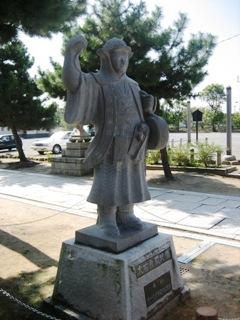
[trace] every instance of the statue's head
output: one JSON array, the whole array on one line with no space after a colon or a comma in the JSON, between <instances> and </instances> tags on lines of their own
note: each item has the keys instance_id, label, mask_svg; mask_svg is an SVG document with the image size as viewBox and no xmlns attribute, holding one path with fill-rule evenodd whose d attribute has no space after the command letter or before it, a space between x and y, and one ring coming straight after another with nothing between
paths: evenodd
<instances>
[{"instance_id":1,"label":"statue's head","mask_svg":"<svg viewBox=\"0 0 240 320\"><path fill-rule=\"evenodd\" d=\"M114 71L118 74L125 74L127 70L129 61L129 59L132 55L132 52L130 47L126 45L126 44L123 40L116 38L112 38L106 42L102 48L98 50L98 54L103 62L107 57L109 61L110 60L111 65Z\"/></svg>"}]
</instances>

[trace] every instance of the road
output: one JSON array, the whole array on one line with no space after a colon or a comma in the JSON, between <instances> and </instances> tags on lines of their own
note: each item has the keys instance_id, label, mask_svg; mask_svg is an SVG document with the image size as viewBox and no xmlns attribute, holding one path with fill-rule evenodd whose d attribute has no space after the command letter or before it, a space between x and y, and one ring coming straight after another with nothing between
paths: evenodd
<instances>
[{"instance_id":1,"label":"road","mask_svg":"<svg viewBox=\"0 0 240 320\"><path fill-rule=\"evenodd\" d=\"M199 133L199 141L205 141L205 138L207 138L209 143L214 143L221 146L224 154L226 151L226 133ZM238 158L236 159L240 159L240 133L233 133L232 136L232 153ZM43 138L39 139L23 139L23 146L26 156L39 156L37 152L31 149L31 146L34 141L39 140L45 139L46 138ZM173 140L175 146L179 144L180 143L180 139L182 139L183 143L187 143L187 133L170 133L169 138L169 140L170 146ZM14 155L18 155L16 151L10 151L12 152L0 150L0 155L2 154L9 153ZM195 143L195 133L192 133L191 138L192 136L192 142Z\"/></svg>"},{"instance_id":2,"label":"road","mask_svg":"<svg viewBox=\"0 0 240 320\"><path fill-rule=\"evenodd\" d=\"M38 152L30 148L35 141L40 140L46 139L47 138L30 139L24 139L22 138L23 145L23 149L27 157L34 156L39 156ZM0 150L0 155L5 154L18 155L17 151L14 148L12 151L2 150Z\"/></svg>"}]
</instances>

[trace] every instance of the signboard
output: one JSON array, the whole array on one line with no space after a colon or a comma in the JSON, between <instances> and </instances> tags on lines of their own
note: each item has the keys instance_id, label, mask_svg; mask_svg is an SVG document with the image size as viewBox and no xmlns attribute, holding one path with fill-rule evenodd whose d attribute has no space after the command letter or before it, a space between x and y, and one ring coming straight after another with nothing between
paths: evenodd
<instances>
[{"instance_id":1,"label":"signboard","mask_svg":"<svg viewBox=\"0 0 240 320\"><path fill-rule=\"evenodd\" d=\"M147 307L148 307L154 303L159 300L172 290L171 279L170 271L169 271L153 281L148 284L144 287L145 298Z\"/></svg>"},{"instance_id":2,"label":"signboard","mask_svg":"<svg viewBox=\"0 0 240 320\"><path fill-rule=\"evenodd\" d=\"M134 265L134 270L137 277L138 278L142 277L143 276L147 273L155 269L167 261L171 259L172 259L172 255L170 247L160 252L154 252L154 250L150 256L149 254L149 257L143 261Z\"/></svg>"},{"instance_id":3,"label":"signboard","mask_svg":"<svg viewBox=\"0 0 240 320\"><path fill-rule=\"evenodd\" d=\"M192 113L193 121L197 122L196 123L196 142L198 142L198 122L201 122L202 120L203 112L201 112L201 111L197 109L198 110L196 110Z\"/></svg>"},{"instance_id":4,"label":"signboard","mask_svg":"<svg viewBox=\"0 0 240 320\"><path fill-rule=\"evenodd\" d=\"M192 113L193 121L202 121L203 112L201 112L201 111L197 109L198 110L196 110L193 112Z\"/></svg>"}]
</instances>

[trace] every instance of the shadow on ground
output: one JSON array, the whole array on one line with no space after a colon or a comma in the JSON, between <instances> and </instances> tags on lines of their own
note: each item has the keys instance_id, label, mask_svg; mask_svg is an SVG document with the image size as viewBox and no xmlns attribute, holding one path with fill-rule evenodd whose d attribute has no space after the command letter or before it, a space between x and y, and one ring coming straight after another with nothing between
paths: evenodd
<instances>
[{"instance_id":1,"label":"shadow on ground","mask_svg":"<svg viewBox=\"0 0 240 320\"><path fill-rule=\"evenodd\" d=\"M1 245L20 254L40 268L37 271L28 273L26 272L21 273L18 277L11 277L6 279L0 278L0 289L6 290L8 292L16 298L27 304L32 305L38 308L42 302L47 296L51 295L56 273L58 262L30 244L5 231L0 230L0 241ZM43 318L31 312L12 300L5 296L0 291L0 319L9 320L19 320L42 319Z\"/></svg>"},{"instance_id":2,"label":"shadow on ground","mask_svg":"<svg viewBox=\"0 0 240 320\"><path fill-rule=\"evenodd\" d=\"M17 277L5 279L0 278L0 288L2 288L18 299L24 303L28 305L33 306L39 310L41 310L41 305L42 301L52 294L53 285L55 280L56 272L56 267L48 267L50 268L39 269L38 271L29 273L22 273ZM0 293L0 319L9 320L30 320L45 319L33 312L28 310L14 301L11 300Z\"/></svg>"},{"instance_id":3,"label":"shadow on ground","mask_svg":"<svg viewBox=\"0 0 240 320\"><path fill-rule=\"evenodd\" d=\"M199 306L210 305L216 308L219 313L219 317L226 320L231 319L236 319L240 318L240 300L239 296L240 284L240 279L239 264L230 266L222 265L218 259L214 258L204 262L200 261L193 262L192 267L189 272L185 273L184 278L191 291L191 298L184 303L179 303L177 307L171 310L164 318L164 320L191 320L195 319L195 311ZM6 279L0 279L0 287L8 291L20 300L37 308L41 308L41 302L46 298L51 295L55 278L56 271L56 267L49 267L30 273L23 273L17 277ZM0 319L9 320L15 319L20 320L43 319L32 313L26 310L12 301L4 297L0 296Z\"/></svg>"},{"instance_id":4,"label":"shadow on ground","mask_svg":"<svg viewBox=\"0 0 240 320\"><path fill-rule=\"evenodd\" d=\"M0 230L0 241L1 245L22 255L33 263L40 268L46 268L50 266L57 266L58 262L45 254L45 253L36 248L30 244L11 234L6 232L7 231Z\"/></svg>"},{"instance_id":5,"label":"shadow on ground","mask_svg":"<svg viewBox=\"0 0 240 320\"><path fill-rule=\"evenodd\" d=\"M174 180L167 180L164 176L162 171L155 172L148 170L147 175L148 183L150 187L158 187L171 189L184 190L198 192L217 194L227 195L232 196L240 196L240 180L235 178L224 177L215 175L207 174L198 174L182 172L173 172Z\"/></svg>"}]
</instances>

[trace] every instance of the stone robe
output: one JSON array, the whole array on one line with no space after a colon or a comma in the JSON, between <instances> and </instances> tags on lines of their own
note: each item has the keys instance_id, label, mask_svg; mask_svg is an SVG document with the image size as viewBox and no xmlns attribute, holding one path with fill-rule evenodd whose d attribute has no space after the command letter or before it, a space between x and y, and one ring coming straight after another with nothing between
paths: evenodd
<instances>
[{"instance_id":1,"label":"stone robe","mask_svg":"<svg viewBox=\"0 0 240 320\"><path fill-rule=\"evenodd\" d=\"M145 177L145 166L144 162L145 156L147 137L144 127L144 107L142 104L141 94L146 97L146 93L142 92L136 82L124 75L120 80L109 83L101 81L97 74L89 73L90 74L81 73L81 85L74 93L68 92L67 105L65 115L65 120L70 123L74 122L84 124L94 123L96 134L87 152L85 163L87 167L94 167L94 179L92 188L87 201L107 206L122 206L148 200L150 198ZM139 143L135 152L137 128L143 124L143 131L145 135ZM148 112L154 106L145 105Z\"/></svg>"}]
</instances>

